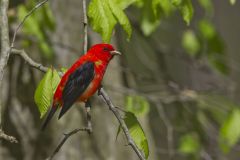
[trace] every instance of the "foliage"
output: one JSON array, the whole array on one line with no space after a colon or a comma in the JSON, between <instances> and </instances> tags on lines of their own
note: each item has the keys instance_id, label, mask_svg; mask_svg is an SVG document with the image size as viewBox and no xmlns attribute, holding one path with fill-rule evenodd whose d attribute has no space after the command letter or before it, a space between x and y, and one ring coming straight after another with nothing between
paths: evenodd
<instances>
[{"instance_id":1,"label":"foliage","mask_svg":"<svg viewBox=\"0 0 240 160\"><path fill-rule=\"evenodd\" d=\"M55 26L54 19L51 12L50 8L48 4L46 4L40 8L38 12L39 13L35 13L28 17L28 20L24 23L23 27L23 31L26 35L30 36L34 36L36 38L38 46L46 58L51 58L53 54L52 48L50 46L48 42L48 37L47 32L52 31L54 30ZM35 5L33 0L28 3L28 5L19 5L18 8L18 21L22 21L27 14L33 7ZM31 39L23 41L23 45L28 46L32 43Z\"/></svg>"},{"instance_id":2,"label":"foliage","mask_svg":"<svg viewBox=\"0 0 240 160\"><path fill-rule=\"evenodd\" d=\"M209 14L210 12L210 15L213 11L213 5L211 0L198 0L199 3L201 7L205 9L205 11Z\"/></svg>"},{"instance_id":3,"label":"foliage","mask_svg":"<svg viewBox=\"0 0 240 160\"><path fill-rule=\"evenodd\" d=\"M36 103L40 113L40 118L41 118L45 115L48 110L50 106L52 101L53 95L57 86L60 81L60 77L55 69L49 69L46 74L45 74L43 78L38 85L38 86L35 92L34 97L35 103Z\"/></svg>"},{"instance_id":4,"label":"foliage","mask_svg":"<svg viewBox=\"0 0 240 160\"><path fill-rule=\"evenodd\" d=\"M189 25L193 15L194 9L193 11L192 1L190 0L172 0L172 3L178 8L179 8L180 11L182 15L185 22Z\"/></svg>"},{"instance_id":5,"label":"foliage","mask_svg":"<svg viewBox=\"0 0 240 160\"><path fill-rule=\"evenodd\" d=\"M181 137L180 140L179 152L186 154L194 154L198 153L200 149L200 145L199 140L197 136L197 134L192 133L188 133L190 134L187 134Z\"/></svg>"},{"instance_id":6,"label":"foliage","mask_svg":"<svg viewBox=\"0 0 240 160\"><path fill-rule=\"evenodd\" d=\"M92 0L89 5L88 11L88 15L90 19L90 23L94 31L100 33L104 42L109 42L111 38L115 26L119 21L119 23L127 33L129 39L132 33L132 29L129 21L123 10L133 4L137 4L136 6L143 9L142 15L141 26L142 31L145 35L149 35L158 27L160 20L163 16L169 16L173 11L178 10L180 11L185 22L189 25L191 20L193 16L193 8L191 0L171 0L173 1L165 0L130 0L132 1L125 0L121 1L117 0L102 0L104 1L96 0Z\"/></svg>"},{"instance_id":7,"label":"foliage","mask_svg":"<svg viewBox=\"0 0 240 160\"><path fill-rule=\"evenodd\" d=\"M116 0L92 0L89 5L88 10L88 14L90 21L91 25L93 28L93 30L101 34L102 38L104 42L110 42L114 27L115 27L118 21L120 24L126 32L128 36L128 38L130 38L132 31L132 29L129 21L127 17L123 11L123 9L127 7L127 6L131 4L125 0L127 2L121 1L123 2Z\"/></svg>"},{"instance_id":8,"label":"foliage","mask_svg":"<svg viewBox=\"0 0 240 160\"><path fill-rule=\"evenodd\" d=\"M240 110L238 109L234 109L231 114L230 114L228 118L223 124L220 131L220 141L219 139L220 145L221 147L224 152L229 152L230 148L231 148L239 141L240 137L240 130L239 126L240 118Z\"/></svg>"},{"instance_id":9,"label":"foliage","mask_svg":"<svg viewBox=\"0 0 240 160\"><path fill-rule=\"evenodd\" d=\"M138 148L143 152L146 158L147 159L149 155L149 151L148 142L145 134L139 122L134 114L130 112L126 112L125 115L124 120L129 130L130 134Z\"/></svg>"},{"instance_id":10,"label":"foliage","mask_svg":"<svg viewBox=\"0 0 240 160\"><path fill-rule=\"evenodd\" d=\"M184 47L188 54L192 55L193 56L194 56L199 52L200 48L200 43L195 34L192 30L188 30L184 32L182 42L182 46Z\"/></svg>"}]
</instances>

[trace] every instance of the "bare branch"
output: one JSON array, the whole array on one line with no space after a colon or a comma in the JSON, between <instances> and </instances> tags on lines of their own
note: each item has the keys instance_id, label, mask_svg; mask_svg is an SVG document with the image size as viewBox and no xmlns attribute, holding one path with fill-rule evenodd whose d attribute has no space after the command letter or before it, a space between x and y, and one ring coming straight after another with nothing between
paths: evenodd
<instances>
[{"instance_id":1,"label":"bare branch","mask_svg":"<svg viewBox=\"0 0 240 160\"><path fill-rule=\"evenodd\" d=\"M117 108L115 107L107 93L105 92L103 88L100 88L98 93L99 95L108 106L109 108L113 113L117 119L120 124L121 127L127 139L128 143L136 153L138 155L139 159L144 160L145 160L145 158L142 154L142 153L138 148L131 137L128 129L125 122L124 121L121 116Z\"/></svg>"},{"instance_id":2,"label":"bare branch","mask_svg":"<svg viewBox=\"0 0 240 160\"><path fill-rule=\"evenodd\" d=\"M77 133L81 131L85 131L89 133L90 131L90 129L88 128L79 128L81 129L76 129L66 134L64 134L64 137L60 142L54 151L51 155L51 156L46 159L47 160L52 160L53 158L59 151L62 147L65 142L66 142L68 138Z\"/></svg>"},{"instance_id":3,"label":"bare branch","mask_svg":"<svg viewBox=\"0 0 240 160\"><path fill-rule=\"evenodd\" d=\"M21 28L29 16L31 15L39 8L47 2L50 0L45 0L39 3L32 9L31 9L19 24L15 30L14 33L13 38L11 44L11 49L14 48L14 45L17 33Z\"/></svg>"},{"instance_id":4,"label":"bare branch","mask_svg":"<svg viewBox=\"0 0 240 160\"><path fill-rule=\"evenodd\" d=\"M0 5L0 13L1 17L0 21L1 31L0 36L1 34L1 48L0 67L0 91L2 91L2 85L5 69L7 65L9 57L9 35L8 20L7 13L9 2L9 0L1 0ZM0 93L0 138L2 138L13 143L17 143L17 142L16 138L5 134L2 129L2 119L3 103L2 96Z\"/></svg>"},{"instance_id":5,"label":"bare branch","mask_svg":"<svg viewBox=\"0 0 240 160\"><path fill-rule=\"evenodd\" d=\"M7 135L0 129L0 138L4 139L12 143L18 143L17 139L15 137Z\"/></svg>"},{"instance_id":6,"label":"bare branch","mask_svg":"<svg viewBox=\"0 0 240 160\"><path fill-rule=\"evenodd\" d=\"M35 68L43 72L47 72L48 68L49 67L45 67L41 64L34 61L28 56L24 50L22 50L12 49L12 52L10 53L21 56L30 66Z\"/></svg>"}]
</instances>

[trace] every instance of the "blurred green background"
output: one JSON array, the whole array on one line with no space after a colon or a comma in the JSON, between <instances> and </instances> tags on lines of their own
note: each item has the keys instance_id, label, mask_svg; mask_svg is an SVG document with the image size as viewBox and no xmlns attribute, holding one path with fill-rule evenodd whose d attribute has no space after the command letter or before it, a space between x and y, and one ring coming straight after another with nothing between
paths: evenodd
<instances>
[{"instance_id":1,"label":"blurred green background","mask_svg":"<svg viewBox=\"0 0 240 160\"><path fill-rule=\"evenodd\" d=\"M96 15L90 12L98 9L97 0L89 0L90 6L88 15L90 23L88 27L89 47L94 44L108 41L124 54L123 56L115 58L110 64L104 79L103 85L116 105L134 113L140 122L148 140L149 150L149 160L193 160L197 159L210 160L240 160L240 103L239 99L240 91L240 44L239 20L240 10L240 3L234 1L224 0L215 1L211 0L148 0L114 1L118 6L102 17L101 22L95 21ZM19 139L19 144L12 144L6 141L1 141L0 158L6 160L23 160L44 159L50 155L60 140L65 132L84 126L86 122L84 105L73 107L62 120L53 119L46 132L39 131L42 121L33 96L39 82L44 74L30 67L19 57L11 56L5 77L3 91L4 95L3 130ZM83 16L81 0L51 0L29 17L22 29L17 35L15 47L24 50L36 61L48 66L53 66L57 69L68 68L83 52ZM118 124L113 115L96 94L93 99L92 117L93 121L93 134L81 133L75 135L69 139L55 158L61 160L108 160L139 159L127 144L123 133L119 134L117 140ZM10 26L10 37L12 37L16 27L28 12L39 2L35 0L12 0L8 11Z\"/></svg>"}]
</instances>

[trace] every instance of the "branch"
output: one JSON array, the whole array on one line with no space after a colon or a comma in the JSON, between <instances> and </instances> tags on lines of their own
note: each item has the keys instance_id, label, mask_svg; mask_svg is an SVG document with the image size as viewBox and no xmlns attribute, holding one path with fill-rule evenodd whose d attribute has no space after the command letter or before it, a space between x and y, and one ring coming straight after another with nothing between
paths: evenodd
<instances>
[{"instance_id":1,"label":"branch","mask_svg":"<svg viewBox=\"0 0 240 160\"><path fill-rule=\"evenodd\" d=\"M44 67L43 65L32 60L27 54L24 50L22 50L12 49L11 53L17 55L18 55L24 59L30 66L39 70L43 72L47 72L48 68L49 67Z\"/></svg>"},{"instance_id":2,"label":"branch","mask_svg":"<svg viewBox=\"0 0 240 160\"><path fill-rule=\"evenodd\" d=\"M99 92L98 93L98 94L108 106L109 108L113 113L117 119L120 124L121 127L127 139L128 143L136 153L138 156L140 160L145 160L145 158L142 154L142 153L138 148L131 137L128 129L125 123L116 107L115 107L107 93L105 92L103 88L100 88Z\"/></svg>"},{"instance_id":3,"label":"branch","mask_svg":"<svg viewBox=\"0 0 240 160\"><path fill-rule=\"evenodd\" d=\"M8 20L7 13L9 2L9 0L1 0L0 5L0 13L1 17L0 21L1 31L0 36L1 34L1 48L0 67L0 91L2 91L3 80L5 69L7 65L9 57L10 52L9 51L9 35ZM2 129L2 118L3 104L2 95L0 95L0 138L2 138L13 143L17 143L17 141L15 137L10 136L6 135Z\"/></svg>"},{"instance_id":4,"label":"branch","mask_svg":"<svg viewBox=\"0 0 240 160\"><path fill-rule=\"evenodd\" d=\"M12 143L18 143L17 139L15 137L7 135L0 129L0 138L4 139Z\"/></svg>"},{"instance_id":5,"label":"branch","mask_svg":"<svg viewBox=\"0 0 240 160\"><path fill-rule=\"evenodd\" d=\"M47 160L52 160L53 158L59 151L63 145L67 140L68 138L77 133L81 131L85 131L88 132L91 130L88 128L79 128L81 129L76 129L66 134L64 134L64 137L60 142L54 151L51 155L51 156L46 159Z\"/></svg>"},{"instance_id":6,"label":"branch","mask_svg":"<svg viewBox=\"0 0 240 160\"><path fill-rule=\"evenodd\" d=\"M87 31L88 33L87 29L88 21L87 17L86 4L86 0L83 0L83 14L84 18L83 16L84 20L83 24L84 26L84 36L83 47L84 49L83 50L85 55L87 52L88 40Z\"/></svg>"}]
</instances>

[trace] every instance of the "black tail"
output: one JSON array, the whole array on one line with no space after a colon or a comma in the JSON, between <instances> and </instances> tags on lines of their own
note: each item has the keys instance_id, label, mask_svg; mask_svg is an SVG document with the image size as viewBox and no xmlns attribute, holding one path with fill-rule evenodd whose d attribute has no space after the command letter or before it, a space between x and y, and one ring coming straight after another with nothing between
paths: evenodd
<instances>
[{"instance_id":1,"label":"black tail","mask_svg":"<svg viewBox=\"0 0 240 160\"><path fill-rule=\"evenodd\" d=\"M56 111L58 107L56 106L52 106L52 107L49 113L48 114L48 115L43 124L41 130L43 131L44 130L51 119Z\"/></svg>"},{"instance_id":2,"label":"black tail","mask_svg":"<svg viewBox=\"0 0 240 160\"><path fill-rule=\"evenodd\" d=\"M59 119L71 108L72 104L66 103L61 107L61 109L58 119Z\"/></svg>"}]
</instances>

